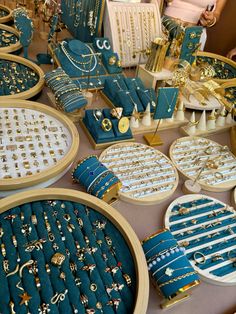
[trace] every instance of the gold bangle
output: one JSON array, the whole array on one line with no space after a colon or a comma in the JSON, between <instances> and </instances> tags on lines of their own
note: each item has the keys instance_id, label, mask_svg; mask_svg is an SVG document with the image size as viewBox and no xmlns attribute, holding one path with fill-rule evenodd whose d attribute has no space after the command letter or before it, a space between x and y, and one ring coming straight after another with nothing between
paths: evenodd
<instances>
[{"instance_id":1,"label":"gold bangle","mask_svg":"<svg viewBox=\"0 0 236 314\"><path fill-rule=\"evenodd\" d=\"M212 21L213 22L210 22L209 24L205 25L210 28L211 27L212 27L216 24L217 20L215 16L214 17Z\"/></svg>"}]
</instances>

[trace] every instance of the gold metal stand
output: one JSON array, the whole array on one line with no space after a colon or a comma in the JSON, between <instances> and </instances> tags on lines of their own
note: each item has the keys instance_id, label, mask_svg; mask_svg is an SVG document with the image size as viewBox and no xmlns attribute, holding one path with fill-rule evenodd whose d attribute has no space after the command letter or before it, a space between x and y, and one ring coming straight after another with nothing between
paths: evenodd
<instances>
[{"instance_id":1,"label":"gold metal stand","mask_svg":"<svg viewBox=\"0 0 236 314\"><path fill-rule=\"evenodd\" d=\"M175 298L169 300L169 299L164 300L162 304L161 303L161 308L163 309L168 308L180 302L184 301L190 297L191 295L186 293L186 294L176 296Z\"/></svg>"},{"instance_id":2,"label":"gold metal stand","mask_svg":"<svg viewBox=\"0 0 236 314\"><path fill-rule=\"evenodd\" d=\"M160 137L157 133L158 130L161 122L161 119L159 119L156 129L154 133L149 133L145 135L144 134L144 139L145 139L149 146L158 146L163 145L163 142Z\"/></svg>"}]
</instances>

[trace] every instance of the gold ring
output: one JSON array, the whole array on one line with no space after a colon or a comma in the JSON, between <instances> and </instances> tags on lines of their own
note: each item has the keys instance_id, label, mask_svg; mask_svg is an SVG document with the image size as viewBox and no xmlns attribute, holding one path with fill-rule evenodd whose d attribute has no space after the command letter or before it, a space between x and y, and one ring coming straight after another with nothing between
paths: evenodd
<instances>
[{"instance_id":1,"label":"gold ring","mask_svg":"<svg viewBox=\"0 0 236 314\"><path fill-rule=\"evenodd\" d=\"M112 124L110 120L111 119L105 118L104 118L101 123L101 125L102 129L106 132L109 132L112 128Z\"/></svg>"},{"instance_id":2,"label":"gold ring","mask_svg":"<svg viewBox=\"0 0 236 314\"><path fill-rule=\"evenodd\" d=\"M223 179L224 177L224 175L220 172L215 172L214 174L215 178L219 179Z\"/></svg>"},{"instance_id":3,"label":"gold ring","mask_svg":"<svg viewBox=\"0 0 236 314\"><path fill-rule=\"evenodd\" d=\"M202 252L198 252L198 251L194 253L193 257L196 264L204 264L206 262L206 258L204 254ZM198 258L202 260L198 260L197 255L200 257Z\"/></svg>"}]
</instances>

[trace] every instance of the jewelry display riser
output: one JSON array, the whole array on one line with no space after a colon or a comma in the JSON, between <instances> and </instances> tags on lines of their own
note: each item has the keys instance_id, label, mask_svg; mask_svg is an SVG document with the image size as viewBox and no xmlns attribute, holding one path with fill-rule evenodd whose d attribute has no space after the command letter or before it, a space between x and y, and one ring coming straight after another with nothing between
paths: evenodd
<instances>
[{"instance_id":1,"label":"jewelry display riser","mask_svg":"<svg viewBox=\"0 0 236 314\"><path fill-rule=\"evenodd\" d=\"M0 101L0 110L3 128L0 136L1 144L0 156L1 160L0 179L0 191L15 191L19 189L36 186L39 184L46 186L46 182L51 183L56 181L66 170L73 162L78 150L79 142L79 137L77 129L71 121L59 112L41 103L11 99L13 100Z\"/></svg>"},{"instance_id":2,"label":"jewelry display riser","mask_svg":"<svg viewBox=\"0 0 236 314\"><path fill-rule=\"evenodd\" d=\"M106 0L106 5L104 17L104 23L106 26L104 35L110 39L114 52L118 53L120 58L122 67L134 66L141 63L146 63L148 57L146 53L150 48L151 44L151 41L158 37L162 37L161 24L161 19L158 4L156 1L149 3L122 3Z\"/></svg>"},{"instance_id":3,"label":"jewelry display riser","mask_svg":"<svg viewBox=\"0 0 236 314\"><path fill-rule=\"evenodd\" d=\"M18 313L18 310L29 310L33 314L37 313L45 307L55 313L82 313L89 309L95 309L99 312L116 313L144 313L147 309L149 285L148 276L143 251L136 235L125 219L108 204L84 193L65 189L45 189L19 193L0 201L2 242L1 249L3 254L0 258L5 266L1 270L1 279L5 283L0 291L2 301L0 305L1 311L7 313L10 307Z\"/></svg>"},{"instance_id":4,"label":"jewelry display riser","mask_svg":"<svg viewBox=\"0 0 236 314\"><path fill-rule=\"evenodd\" d=\"M209 139L193 136L183 137L178 139L171 144L169 151L169 155L173 163L184 178L195 180L201 171L200 177L197 181L205 191L221 192L230 190L235 186L236 172L236 158L230 151L228 147L225 147Z\"/></svg>"},{"instance_id":5,"label":"jewelry display riser","mask_svg":"<svg viewBox=\"0 0 236 314\"><path fill-rule=\"evenodd\" d=\"M122 186L119 192L120 199L129 203L141 205L150 205L157 204L169 198L174 192L177 187L179 179L177 171L170 160L164 154L157 150L146 145L138 143L123 143L112 145L101 153L99 160L112 170L116 176L120 179Z\"/></svg>"},{"instance_id":6,"label":"jewelry display riser","mask_svg":"<svg viewBox=\"0 0 236 314\"><path fill-rule=\"evenodd\" d=\"M227 286L228 285L236 285L236 271L235 267L236 247L235 231L236 231L235 209L214 198L204 195L198 194L190 195L182 196L173 201L168 208L165 215L165 227L169 229L178 242L180 246L185 247L186 254L195 270L197 270L202 279L208 283Z\"/></svg>"},{"instance_id":7,"label":"jewelry display riser","mask_svg":"<svg viewBox=\"0 0 236 314\"><path fill-rule=\"evenodd\" d=\"M217 134L230 130L230 128L236 125L236 122L231 123L233 124L227 124L224 126L216 126L215 129L202 131L200 130L196 130L196 133L195 131L194 136L200 136L207 137L212 135ZM188 127L181 127L180 129L183 135L190 136L193 134L190 134L187 128Z\"/></svg>"}]
</instances>

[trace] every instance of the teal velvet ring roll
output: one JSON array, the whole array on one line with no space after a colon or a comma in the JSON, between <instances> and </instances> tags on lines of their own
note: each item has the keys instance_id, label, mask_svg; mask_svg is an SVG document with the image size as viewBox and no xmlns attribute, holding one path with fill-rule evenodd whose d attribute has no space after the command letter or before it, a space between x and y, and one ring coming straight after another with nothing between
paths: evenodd
<instances>
[{"instance_id":1,"label":"teal velvet ring roll","mask_svg":"<svg viewBox=\"0 0 236 314\"><path fill-rule=\"evenodd\" d=\"M119 179L115 176L113 172L109 170L106 166L101 163L95 155L91 155L86 158L80 162L74 170L72 176L75 181L80 183L86 188L87 192L93 194L101 199L108 189L114 184L119 182Z\"/></svg>"},{"instance_id":2,"label":"teal velvet ring roll","mask_svg":"<svg viewBox=\"0 0 236 314\"><path fill-rule=\"evenodd\" d=\"M6 314L16 313L25 314L29 312L33 314L46 313L51 313L55 314L64 313L70 314L74 313L85 314L89 313L124 314L131 314L135 306L136 280L135 264L128 246L120 231L103 215L91 208L80 203L60 200L40 201L26 203L0 214L0 266L0 312ZM129 284L125 279L128 275ZM59 260L56 255L63 259Z\"/></svg>"},{"instance_id":3,"label":"teal velvet ring roll","mask_svg":"<svg viewBox=\"0 0 236 314\"><path fill-rule=\"evenodd\" d=\"M185 249L183 247L179 247L177 241L173 236L170 231L164 230L151 236L143 241L143 247L149 270L152 277L161 291L164 297L170 299L184 289L185 286L194 285L200 279L187 258L184 253Z\"/></svg>"}]
</instances>

